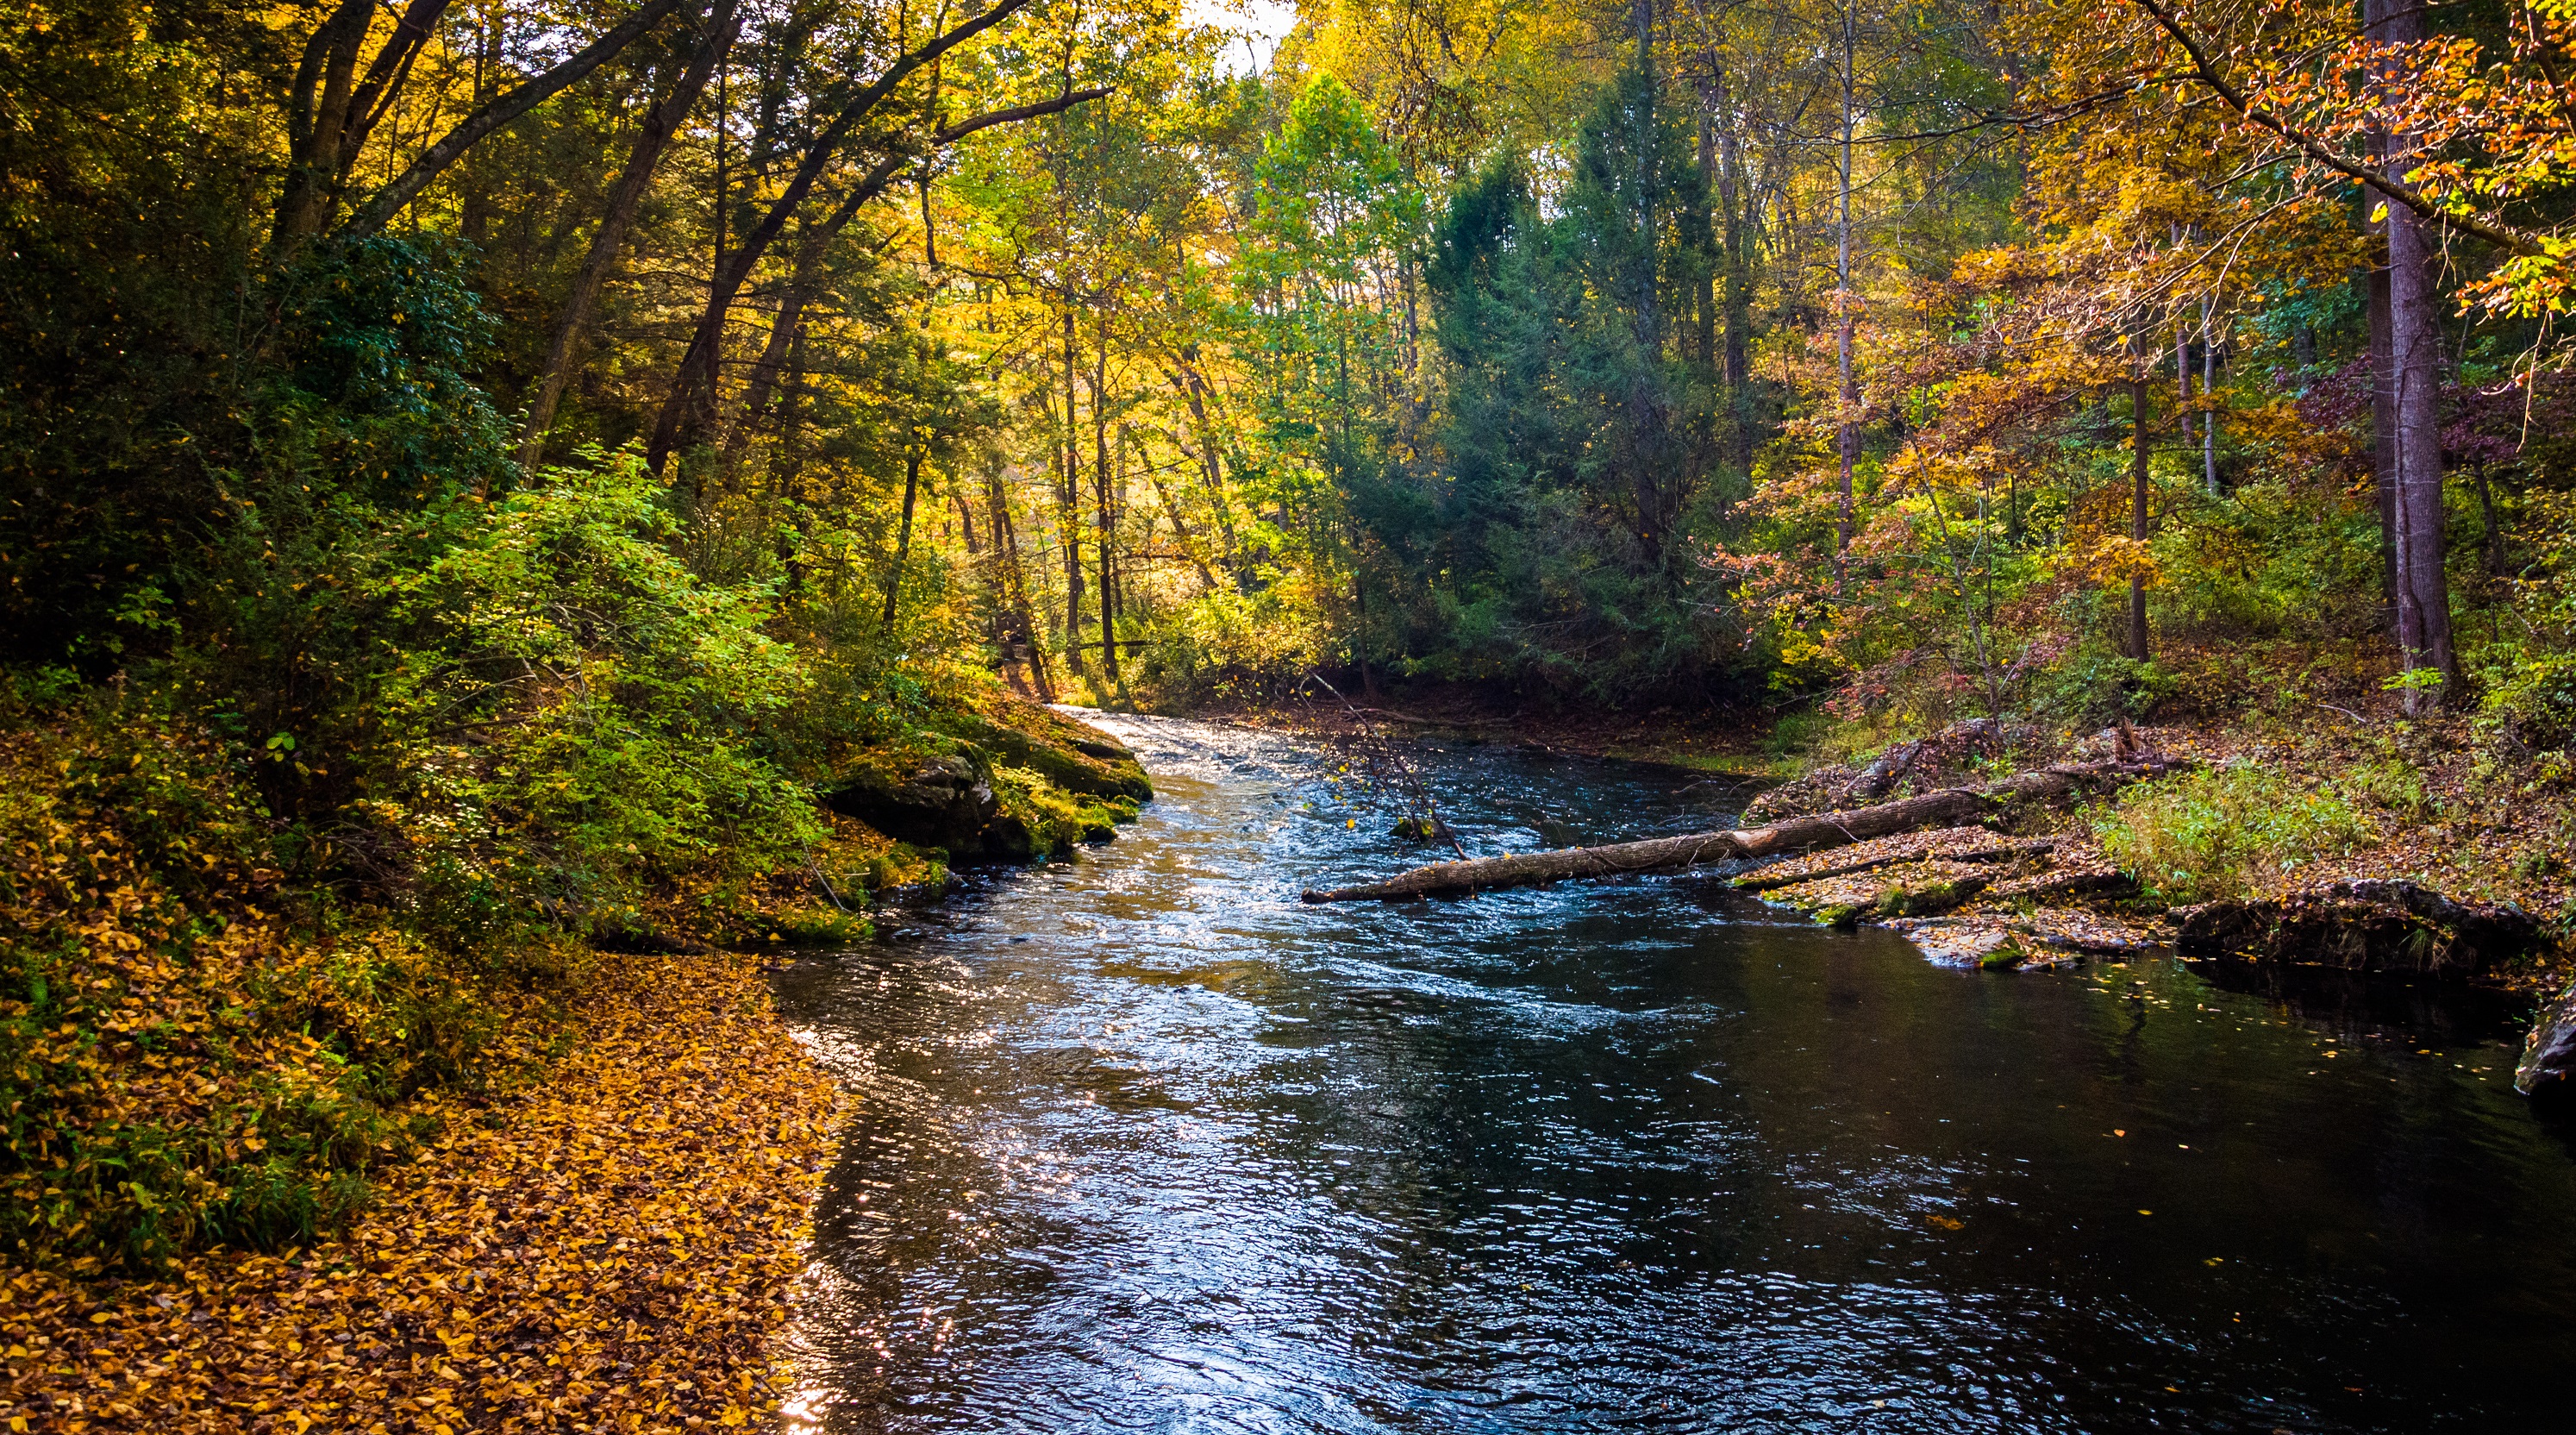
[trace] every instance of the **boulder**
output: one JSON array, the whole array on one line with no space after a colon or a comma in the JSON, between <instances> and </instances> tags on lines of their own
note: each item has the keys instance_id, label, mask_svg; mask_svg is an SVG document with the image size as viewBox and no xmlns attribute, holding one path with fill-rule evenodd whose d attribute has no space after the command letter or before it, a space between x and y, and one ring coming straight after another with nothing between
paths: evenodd
<instances>
[{"instance_id":1,"label":"boulder","mask_svg":"<svg viewBox=\"0 0 2576 1435\"><path fill-rule=\"evenodd\" d=\"M2576 1048L2576 984L2572 984L2558 1000L2544 1010L2526 1040L2525 1051L2515 1071L2515 1088L2525 1095L2563 1101L2576 1096Z\"/></svg>"},{"instance_id":2,"label":"boulder","mask_svg":"<svg viewBox=\"0 0 2576 1435\"><path fill-rule=\"evenodd\" d=\"M1136 755L1107 734L1033 705L1019 705L1006 712L1016 726L971 713L958 713L941 724L953 736L975 747L994 765L1032 769L1063 790L1101 798L1126 797L1140 802L1152 800L1153 790Z\"/></svg>"},{"instance_id":3,"label":"boulder","mask_svg":"<svg viewBox=\"0 0 2576 1435\"><path fill-rule=\"evenodd\" d=\"M930 757L907 776L890 781L881 774L862 772L824 793L825 806L861 821L889 836L918 846L946 848L953 858L984 855L986 828L1000 806L992 789L973 763L960 755Z\"/></svg>"},{"instance_id":4,"label":"boulder","mask_svg":"<svg viewBox=\"0 0 2576 1435\"><path fill-rule=\"evenodd\" d=\"M2213 902L2175 910L2176 944L2188 953L2329 966L2353 970L2454 977L2476 976L2534 949L2541 939L2540 924L2512 905L2456 901L2411 880L2354 880L2278 898Z\"/></svg>"}]
</instances>

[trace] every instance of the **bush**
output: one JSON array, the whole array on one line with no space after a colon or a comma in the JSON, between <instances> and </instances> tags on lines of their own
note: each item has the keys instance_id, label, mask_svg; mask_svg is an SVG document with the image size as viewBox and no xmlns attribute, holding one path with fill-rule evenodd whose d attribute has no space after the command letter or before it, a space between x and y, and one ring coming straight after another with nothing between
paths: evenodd
<instances>
[{"instance_id":1,"label":"bush","mask_svg":"<svg viewBox=\"0 0 2576 1435\"><path fill-rule=\"evenodd\" d=\"M104 700L60 713L0 737L0 1183L0 1256L22 1264L145 1267L212 1240L266 1246L307 1243L364 1207L368 1170L407 1151L418 1134L400 1103L425 1087L476 1090L526 1067L554 1023L553 1004L581 980L580 954L554 936L522 931L512 945L467 953L432 948L363 909L332 923L279 917L275 908L299 904L263 861L264 813L202 740Z\"/></svg>"},{"instance_id":2,"label":"bush","mask_svg":"<svg viewBox=\"0 0 2576 1435\"><path fill-rule=\"evenodd\" d=\"M2248 764L2231 764L2132 788L2122 795L2116 811L2096 823L2104 850L2139 882L2151 898L2177 904L2245 896L2259 888L2282 882L2317 859L2346 854L2376 840L2365 818L2338 792L2308 787L2278 771Z\"/></svg>"},{"instance_id":3,"label":"bush","mask_svg":"<svg viewBox=\"0 0 2576 1435\"><path fill-rule=\"evenodd\" d=\"M2094 731L2121 719L2143 719L2176 690L2175 678L2152 661L2138 661L2097 645L2077 648L2032 684L2033 716L2084 731Z\"/></svg>"},{"instance_id":4,"label":"bush","mask_svg":"<svg viewBox=\"0 0 2576 1435\"><path fill-rule=\"evenodd\" d=\"M2496 649L2489 649L2490 661L2482 665L2484 692L2478 713L2481 727L2493 735L2531 751L2563 749L2576 740L2576 653L2530 653L2515 649L2504 649L2499 662Z\"/></svg>"}]
</instances>

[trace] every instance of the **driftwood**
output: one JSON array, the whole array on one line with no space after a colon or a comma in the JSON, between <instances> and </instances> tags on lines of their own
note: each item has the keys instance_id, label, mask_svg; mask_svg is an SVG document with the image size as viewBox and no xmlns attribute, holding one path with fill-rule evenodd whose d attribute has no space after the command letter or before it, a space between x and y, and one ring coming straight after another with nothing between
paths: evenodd
<instances>
[{"instance_id":1,"label":"driftwood","mask_svg":"<svg viewBox=\"0 0 2576 1435\"><path fill-rule=\"evenodd\" d=\"M1560 880L1679 870L1719 862L1761 861L1931 827L1960 826L1996 818L2019 806L2108 791L2130 782L2170 772L2186 764L2154 758L2058 765L2019 774L1985 786L1949 788L1868 807L1787 819L1764 827L1448 862L1417 868L1380 882L1301 894L1310 903L1364 900L1398 900L1460 894Z\"/></svg>"}]
</instances>

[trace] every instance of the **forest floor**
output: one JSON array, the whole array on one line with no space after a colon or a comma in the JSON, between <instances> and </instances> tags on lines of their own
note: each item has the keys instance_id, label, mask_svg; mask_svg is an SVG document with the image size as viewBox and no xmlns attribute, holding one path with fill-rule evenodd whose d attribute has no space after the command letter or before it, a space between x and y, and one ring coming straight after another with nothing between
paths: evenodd
<instances>
[{"instance_id":1,"label":"forest floor","mask_svg":"<svg viewBox=\"0 0 2576 1435\"><path fill-rule=\"evenodd\" d=\"M2288 789L2338 793L2361 813L2366 839L2284 868L2250 859L2229 897L2290 937L2276 956L2379 965L2389 952L2320 953L2323 927L2363 916L2350 894L2396 883L2470 908L2526 916L2532 938L2507 957L2436 953L2438 974L2538 994L2564 986L2576 962L2576 791L2567 780L2508 762L2461 717L2402 723L2394 701L2338 692L2345 705L2310 704L2285 716L2260 710L2134 728L2138 744L2206 768L2248 764L2279 774ZM2104 808L2062 813L2004 842L1978 828L1906 834L1748 873L1739 884L1825 921L1877 923L1902 931L1939 961L2042 969L2084 957L2167 946L2212 924L2134 891L2100 847L2097 830ZM2083 752L2082 735L2021 730L2007 747L1926 753L1890 791L1867 795L1845 791L1874 755L1851 740L1795 741L1762 711L1659 709L1643 713L1538 704L1470 686L1422 685L1337 703L1329 697L1212 706L1198 716L1344 742L1370 728L1387 736L1455 734L1560 752L1739 774L1758 795L1744 821L1839 809L1931 786L1973 782ZM2370 940L2387 949L2401 933L2382 931Z\"/></svg>"},{"instance_id":2,"label":"forest floor","mask_svg":"<svg viewBox=\"0 0 2576 1435\"><path fill-rule=\"evenodd\" d=\"M307 1250L201 1252L160 1276L86 1283L23 1269L0 1277L0 1331L8 1360L0 1413L10 1431L446 1432L730 1428L762 1420L781 1398L770 1347L804 1254L806 1214L836 1145L844 1098L777 1020L757 956L655 954L606 960L571 1004L572 1020L543 1080L499 1100L420 1099L440 1131L413 1159L377 1173L375 1200L344 1236Z\"/></svg>"}]
</instances>

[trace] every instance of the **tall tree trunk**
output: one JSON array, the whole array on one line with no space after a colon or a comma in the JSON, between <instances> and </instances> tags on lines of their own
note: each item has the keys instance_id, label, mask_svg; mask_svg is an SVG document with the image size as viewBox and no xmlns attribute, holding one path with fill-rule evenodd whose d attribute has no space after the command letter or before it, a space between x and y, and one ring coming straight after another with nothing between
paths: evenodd
<instances>
[{"instance_id":1,"label":"tall tree trunk","mask_svg":"<svg viewBox=\"0 0 2576 1435\"><path fill-rule=\"evenodd\" d=\"M1742 154L1730 111L1730 123L1720 139L1720 199L1724 211L1726 262L1725 324L1723 374L1731 422L1731 462L1740 473L1751 470L1752 422L1750 379L1751 280L1743 209Z\"/></svg>"},{"instance_id":2,"label":"tall tree trunk","mask_svg":"<svg viewBox=\"0 0 2576 1435\"><path fill-rule=\"evenodd\" d=\"M1110 460L1107 419L1109 403L1106 391L1107 317L1105 309L1096 323L1095 369L1090 376L1094 445L1094 482L1096 502L1101 645L1104 674L1123 701L1125 695L1115 636L1120 597L1115 566L1116 535L1115 472Z\"/></svg>"},{"instance_id":3,"label":"tall tree trunk","mask_svg":"<svg viewBox=\"0 0 2576 1435\"><path fill-rule=\"evenodd\" d=\"M1073 678L1081 679L1085 673L1082 642L1084 587L1081 548L1078 417L1078 375L1076 322L1069 293L1062 316L1065 412L1061 446L1062 482L1059 492L1059 515L1063 537L1066 591L1065 638L1063 646Z\"/></svg>"},{"instance_id":4,"label":"tall tree trunk","mask_svg":"<svg viewBox=\"0 0 2576 1435\"><path fill-rule=\"evenodd\" d=\"M2398 471L2395 393L2395 369L2390 312L2390 277L2383 257L2365 276L2371 385L2373 486L2381 533L2381 624L2391 633L2397 632L2399 605L2397 490Z\"/></svg>"},{"instance_id":5,"label":"tall tree trunk","mask_svg":"<svg viewBox=\"0 0 2576 1435\"><path fill-rule=\"evenodd\" d=\"M988 505L992 516L995 551L1016 619L1017 630L1030 676L1042 700L1051 703L1056 700L1052 679L1038 643L1038 626L1029 596L1025 572L1019 550L1002 471L997 467L988 476Z\"/></svg>"},{"instance_id":6,"label":"tall tree trunk","mask_svg":"<svg viewBox=\"0 0 2576 1435\"><path fill-rule=\"evenodd\" d=\"M2452 642L2445 560L2445 517L2437 393L2444 351L2434 269L2438 239L2428 221L2393 199L2387 203L2389 320L2395 426L2397 614L2402 662L2408 673L2430 683L2405 689L2405 711L2411 716L2427 713L2460 691L2459 672ZM2372 0L2380 11L2379 38L2398 45L2422 39L2423 10L2405 0ZM2393 134L2388 137L2388 169L2401 174L2407 169L2416 143L2411 135Z\"/></svg>"},{"instance_id":7,"label":"tall tree trunk","mask_svg":"<svg viewBox=\"0 0 2576 1435\"><path fill-rule=\"evenodd\" d=\"M271 235L281 254L324 230L369 136L393 106L412 69L449 6L449 0L410 0L361 79L355 74L355 60L369 32L376 6L364 0L344 0L308 40L289 98L287 171ZM481 105L497 68L498 22L479 27L483 49L476 66L474 104ZM469 203L468 236L479 241Z\"/></svg>"},{"instance_id":8,"label":"tall tree trunk","mask_svg":"<svg viewBox=\"0 0 2576 1435\"><path fill-rule=\"evenodd\" d=\"M610 193L607 206L581 268L557 318L536 394L531 400L519 458L522 466L533 470L542 458L545 438L570 377L580 340L600 291L622 251L659 157L719 66L738 31L735 19L736 0L719 0L713 13L703 19L702 37L671 88L649 108L624 166Z\"/></svg>"},{"instance_id":9,"label":"tall tree trunk","mask_svg":"<svg viewBox=\"0 0 2576 1435\"><path fill-rule=\"evenodd\" d=\"M2194 441L2193 378L2189 339L2189 327L2186 320L2178 316L2176 320L2174 352L2177 366L2178 398L2177 412L2178 430L2183 444L2186 448Z\"/></svg>"},{"instance_id":10,"label":"tall tree trunk","mask_svg":"<svg viewBox=\"0 0 2576 1435\"><path fill-rule=\"evenodd\" d=\"M2205 409L2201 421L2204 477L2207 492L2212 499L2224 498L2215 451L2217 419L2215 392L2218 339L2214 318L2215 294L2204 303L2202 323L2202 392Z\"/></svg>"},{"instance_id":11,"label":"tall tree trunk","mask_svg":"<svg viewBox=\"0 0 2576 1435\"><path fill-rule=\"evenodd\" d=\"M1853 365L1854 321L1851 309L1851 213L1855 83L1854 70L1855 20L1851 0L1846 0L1842 15L1841 94L1842 105L1838 179L1837 259L1838 450L1836 585L1839 594L1847 580L1848 556L1855 523L1854 476L1860 446L1859 405Z\"/></svg>"},{"instance_id":12,"label":"tall tree trunk","mask_svg":"<svg viewBox=\"0 0 2576 1435\"><path fill-rule=\"evenodd\" d=\"M1711 371L1717 366L1716 255L1703 252L1694 283L1696 342L1695 357ZM1707 85L1700 86L1697 132L1697 161L1703 200L1717 187L1714 123Z\"/></svg>"},{"instance_id":13,"label":"tall tree trunk","mask_svg":"<svg viewBox=\"0 0 2576 1435\"><path fill-rule=\"evenodd\" d=\"M2133 440L2131 537L2142 544L2149 536L2149 437L2150 389L2146 367L2142 362L2132 378ZM2143 576L2133 572L2129 580L2125 633L2128 656L2142 662L2150 659L2151 654Z\"/></svg>"},{"instance_id":14,"label":"tall tree trunk","mask_svg":"<svg viewBox=\"0 0 2576 1435\"><path fill-rule=\"evenodd\" d=\"M905 461L905 484L893 570L887 581L881 629L890 635L897 610L901 583L907 563L914 518L920 467L920 450L908 443Z\"/></svg>"},{"instance_id":15,"label":"tall tree trunk","mask_svg":"<svg viewBox=\"0 0 2576 1435\"><path fill-rule=\"evenodd\" d=\"M1218 562L1241 584L1240 548L1225 491L1218 436L1205 401L1208 391L1204 380L1194 366L1195 350L1185 350L1179 372L1168 377L1184 398L1201 444L1199 458L1223 546Z\"/></svg>"},{"instance_id":16,"label":"tall tree trunk","mask_svg":"<svg viewBox=\"0 0 2576 1435\"><path fill-rule=\"evenodd\" d=\"M2427 224L2410 210L2390 206L2390 311L2396 385L2399 630L2405 668L2438 675L2436 687L2407 689L2406 709L2411 716L2428 712L2459 690L2459 673L2452 641L2446 569L2445 511L2438 412L2438 385L2442 354L2439 301L2433 280L2433 240Z\"/></svg>"},{"instance_id":17,"label":"tall tree trunk","mask_svg":"<svg viewBox=\"0 0 2576 1435\"><path fill-rule=\"evenodd\" d=\"M346 170L345 142L358 54L375 11L371 0L343 0L309 38L290 92L288 164L273 228L273 242L281 251L320 232L327 222L331 201Z\"/></svg>"}]
</instances>

